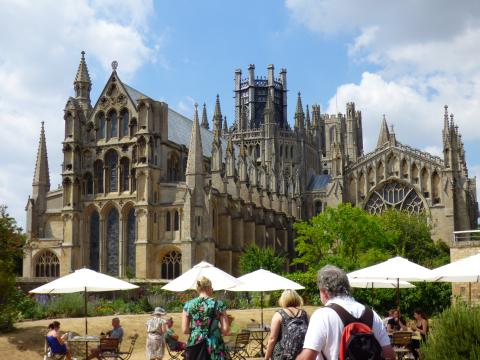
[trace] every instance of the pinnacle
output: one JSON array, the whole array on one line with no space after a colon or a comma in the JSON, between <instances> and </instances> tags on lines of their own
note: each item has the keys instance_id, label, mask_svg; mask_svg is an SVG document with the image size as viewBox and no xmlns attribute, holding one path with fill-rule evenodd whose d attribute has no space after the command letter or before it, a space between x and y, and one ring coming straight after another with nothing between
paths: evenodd
<instances>
[{"instance_id":1,"label":"pinnacle","mask_svg":"<svg viewBox=\"0 0 480 360\"><path fill-rule=\"evenodd\" d=\"M203 166L203 152L201 138L199 122L198 115L198 105L199 104L195 103L195 107L194 114L190 144L187 161L186 175L199 175L204 173Z\"/></svg>"},{"instance_id":2,"label":"pinnacle","mask_svg":"<svg viewBox=\"0 0 480 360\"><path fill-rule=\"evenodd\" d=\"M91 83L91 80L89 74L87 65L85 59L85 51L81 51L81 58L77 72L75 80L75 82L82 82Z\"/></svg>"},{"instance_id":3,"label":"pinnacle","mask_svg":"<svg viewBox=\"0 0 480 360\"><path fill-rule=\"evenodd\" d=\"M309 130L311 126L310 118L310 114L309 107L307 104L306 109L306 129Z\"/></svg>"},{"instance_id":4,"label":"pinnacle","mask_svg":"<svg viewBox=\"0 0 480 360\"><path fill-rule=\"evenodd\" d=\"M222 115L221 111L219 95L217 94L216 98L216 102L214 116L219 116L221 119Z\"/></svg>"},{"instance_id":5,"label":"pinnacle","mask_svg":"<svg viewBox=\"0 0 480 360\"><path fill-rule=\"evenodd\" d=\"M207 116L206 105L204 102L203 106L202 115L201 127L206 128L204 129L209 129L208 119Z\"/></svg>"},{"instance_id":6,"label":"pinnacle","mask_svg":"<svg viewBox=\"0 0 480 360\"><path fill-rule=\"evenodd\" d=\"M41 127L39 143L38 147L36 163L34 176L33 181L33 185L46 185L48 190L50 187L49 171L48 162L48 156L47 151L45 134L44 127L44 121L41 122Z\"/></svg>"},{"instance_id":7,"label":"pinnacle","mask_svg":"<svg viewBox=\"0 0 480 360\"><path fill-rule=\"evenodd\" d=\"M381 127L377 143L377 148L381 147L390 140L390 133L388 129L388 126L385 115L384 113L382 120Z\"/></svg>"},{"instance_id":8,"label":"pinnacle","mask_svg":"<svg viewBox=\"0 0 480 360\"><path fill-rule=\"evenodd\" d=\"M301 93L299 91L298 94L296 109L296 113L298 114L302 113L303 115L303 109L301 97Z\"/></svg>"}]
</instances>

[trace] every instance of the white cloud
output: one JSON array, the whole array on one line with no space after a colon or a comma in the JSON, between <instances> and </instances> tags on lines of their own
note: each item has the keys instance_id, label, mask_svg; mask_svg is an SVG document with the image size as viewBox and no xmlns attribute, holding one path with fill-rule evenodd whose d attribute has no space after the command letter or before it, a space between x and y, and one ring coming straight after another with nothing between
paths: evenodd
<instances>
[{"instance_id":1,"label":"white cloud","mask_svg":"<svg viewBox=\"0 0 480 360\"><path fill-rule=\"evenodd\" d=\"M161 47L159 40L148 33L148 17L154 8L151 0L128 1L122 0L78 1L74 0L37 2L5 0L1 4L0 21L2 28L0 35L0 110L0 166L2 170L0 176L0 202L8 204L10 212L23 227L25 221L24 206L31 188L41 120L45 122L52 189L60 182L60 165L62 161L61 143L63 134L63 108L68 97L73 94L73 82L82 49L87 52L87 61L94 86L99 86L110 70L110 62L115 59L119 61L119 72L123 79L129 79L144 63L156 61Z\"/></svg>"}]
</instances>

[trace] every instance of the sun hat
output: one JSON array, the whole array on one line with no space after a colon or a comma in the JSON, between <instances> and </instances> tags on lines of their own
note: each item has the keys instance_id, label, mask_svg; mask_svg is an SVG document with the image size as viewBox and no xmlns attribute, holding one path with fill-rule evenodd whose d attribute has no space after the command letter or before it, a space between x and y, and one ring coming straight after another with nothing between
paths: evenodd
<instances>
[{"instance_id":1,"label":"sun hat","mask_svg":"<svg viewBox=\"0 0 480 360\"><path fill-rule=\"evenodd\" d=\"M153 314L154 315L159 315L161 316L166 315L166 311L161 307L155 307Z\"/></svg>"}]
</instances>

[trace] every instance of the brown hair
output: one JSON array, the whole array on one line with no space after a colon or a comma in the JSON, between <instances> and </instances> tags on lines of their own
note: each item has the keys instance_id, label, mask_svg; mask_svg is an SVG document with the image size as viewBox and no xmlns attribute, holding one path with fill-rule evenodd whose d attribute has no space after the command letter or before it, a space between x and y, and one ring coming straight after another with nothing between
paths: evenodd
<instances>
[{"instance_id":1,"label":"brown hair","mask_svg":"<svg viewBox=\"0 0 480 360\"><path fill-rule=\"evenodd\" d=\"M196 284L196 288L197 292L199 292L213 290L211 281L207 278L203 276L202 276L198 278Z\"/></svg>"},{"instance_id":2,"label":"brown hair","mask_svg":"<svg viewBox=\"0 0 480 360\"><path fill-rule=\"evenodd\" d=\"M54 321L48 325L48 328L53 330L53 329L61 327L60 326L60 322L56 321Z\"/></svg>"}]
</instances>

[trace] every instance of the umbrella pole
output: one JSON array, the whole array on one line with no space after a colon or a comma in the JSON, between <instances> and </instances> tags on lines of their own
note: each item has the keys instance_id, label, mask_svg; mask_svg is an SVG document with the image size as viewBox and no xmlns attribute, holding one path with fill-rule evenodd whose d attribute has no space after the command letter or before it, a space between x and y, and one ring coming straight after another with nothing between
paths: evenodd
<instances>
[{"instance_id":1,"label":"umbrella pole","mask_svg":"<svg viewBox=\"0 0 480 360\"><path fill-rule=\"evenodd\" d=\"M400 291L399 282L399 278L397 278L397 309L400 310Z\"/></svg>"},{"instance_id":2,"label":"umbrella pole","mask_svg":"<svg viewBox=\"0 0 480 360\"><path fill-rule=\"evenodd\" d=\"M469 282L468 287L469 303L469 307L471 307L471 282Z\"/></svg>"},{"instance_id":3,"label":"umbrella pole","mask_svg":"<svg viewBox=\"0 0 480 360\"><path fill-rule=\"evenodd\" d=\"M85 335L89 334L88 333L87 318L88 314L87 307L87 291L85 286L84 291L84 306L85 324ZM86 340L85 345L85 356L88 357L88 343Z\"/></svg>"},{"instance_id":4,"label":"umbrella pole","mask_svg":"<svg viewBox=\"0 0 480 360\"><path fill-rule=\"evenodd\" d=\"M261 307L261 326L263 329L264 324L263 309L263 291L261 291L261 299L260 303Z\"/></svg>"}]
</instances>

